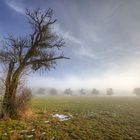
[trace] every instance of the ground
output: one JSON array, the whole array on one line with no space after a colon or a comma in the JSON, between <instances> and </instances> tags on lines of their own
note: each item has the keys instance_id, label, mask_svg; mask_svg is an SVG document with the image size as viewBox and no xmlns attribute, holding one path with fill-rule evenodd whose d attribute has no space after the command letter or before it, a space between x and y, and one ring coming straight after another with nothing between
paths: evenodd
<instances>
[{"instance_id":1,"label":"ground","mask_svg":"<svg viewBox=\"0 0 140 140\"><path fill-rule=\"evenodd\" d=\"M72 97L34 97L32 100L32 107L33 113L31 117L20 120L4 120L0 122L0 139L5 140L27 139L40 140L38 139L45 140L139 140L140 138L140 98L136 97L121 97L123 98L117 97L78 97L74 96ZM31 113L29 110L29 114Z\"/></svg>"}]
</instances>

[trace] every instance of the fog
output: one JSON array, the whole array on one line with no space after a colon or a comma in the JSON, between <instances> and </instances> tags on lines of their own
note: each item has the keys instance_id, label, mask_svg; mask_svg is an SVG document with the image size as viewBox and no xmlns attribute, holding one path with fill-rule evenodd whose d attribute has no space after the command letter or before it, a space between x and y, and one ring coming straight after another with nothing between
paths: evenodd
<instances>
[{"instance_id":1,"label":"fog","mask_svg":"<svg viewBox=\"0 0 140 140\"><path fill-rule=\"evenodd\" d=\"M89 89L96 88L101 90L105 90L107 88L112 88L117 91L127 91L131 93L134 88L139 87L140 83L140 76L139 78L140 72L140 66L136 64L132 64L130 65L121 67L121 68L116 67L118 68L113 67L113 68L104 72L104 74L98 76L93 73L88 73L90 74L85 73L85 74L80 76L74 75L67 75L67 76L60 79L58 78L54 78L46 76L31 77L28 82L28 84L32 87L52 87L63 90L66 88L71 88L74 90L81 89L79 88ZM124 94L122 93L118 93L118 95Z\"/></svg>"}]
</instances>

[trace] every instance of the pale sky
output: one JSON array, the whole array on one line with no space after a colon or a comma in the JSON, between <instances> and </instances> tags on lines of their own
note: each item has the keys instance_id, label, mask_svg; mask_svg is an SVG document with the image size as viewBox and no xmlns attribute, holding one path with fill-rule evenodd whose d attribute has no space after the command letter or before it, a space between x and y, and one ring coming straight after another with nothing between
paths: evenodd
<instances>
[{"instance_id":1,"label":"pale sky","mask_svg":"<svg viewBox=\"0 0 140 140\"><path fill-rule=\"evenodd\" d=\"M38 0L0 0L0 37L1 39L9 33L14 33L17 37L19 35L21 36L29 33L30 29L24 14L24 8L34 9L39 7L45 9L52 8L54 11L54 18L57 18L57 24L54 25L54 31L65 39L66 44L66 48L64 50L65 56L70 57L70 60L66 60L58 61L55 70L49 71L40 76L39 74L33 74L28 77L28 84L31 86L54 87L62 89L70 87L74 89L81 88L96 88L103 89L112 87L116 89L131 90L136 87L140 87L140 0Z\"/></svg>"}]
</instances>

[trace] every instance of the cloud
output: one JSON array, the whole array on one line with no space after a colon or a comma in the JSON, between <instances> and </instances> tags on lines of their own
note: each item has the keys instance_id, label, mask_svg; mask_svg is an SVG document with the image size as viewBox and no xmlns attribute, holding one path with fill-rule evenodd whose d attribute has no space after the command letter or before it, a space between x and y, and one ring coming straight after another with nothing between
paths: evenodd
<instances>
[{"instance_id":1,"label":"cloud","mask_svg":"<svg viewBox=\"0 0 140 140\"><path fill-rule=\"evenodd\" d=\"M77 38L73 35L69 32L71 31L65 31L65 30L61 28L59 24L56 24L53 30L59 35L62 36L65 40L70 42L70 45L71 43L73 47L73 45L76 46L76 49L74 49L74 54L77 56L81 57L85 58L84 57L92 59L96 59L98 58L90 49L90 48L86 42L84 42L84 40ZM93 34L92 35L93 37Z\"/></svg>"},{"instance_id":2,"label":"cloud","mask_svg":"<svg viewBox=\"0 0 140 140\"><path fill-rule=\"evenodd\" d=\"M11 1L7 1L6 4L11 8L17 12L23 14L25 13L25 9L21 6L20 6L16 3L18 2L13 0Z\"/></svg>"},{"instance_id":3,"label":"cloud","mask_svg":"<svg viewBox=\"0 0 140 140\"><path fill-rule=\"evenodd\" d=\"M53 31L57 33L57 34L61 36L65 39L77 44L80 44L81 46L82 42L80 40L75 37L71 35L69 31L65 31L65 30L61 28L59 24L56 24L53 29Z\"/></svg>"}]
</instances>

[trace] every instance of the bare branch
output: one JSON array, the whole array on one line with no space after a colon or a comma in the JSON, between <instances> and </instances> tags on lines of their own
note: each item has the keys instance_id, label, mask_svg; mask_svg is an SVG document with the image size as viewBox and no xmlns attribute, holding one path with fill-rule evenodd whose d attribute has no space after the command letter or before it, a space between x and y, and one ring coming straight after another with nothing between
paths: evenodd
<instances>
[{"instance_id":1,"label":"bare branch","mask_svg":"<svg viewBox=\"0 0 140 140\"><path fill-rule=\"evenodd\" d=\"M56 57L47 59L37 59L33 61L28 62L27 65L33 64L36 63L47 63L47 62L59 59L70 59L70 58L62 56L60 56Z\"/></svg>"}]
</instances>

